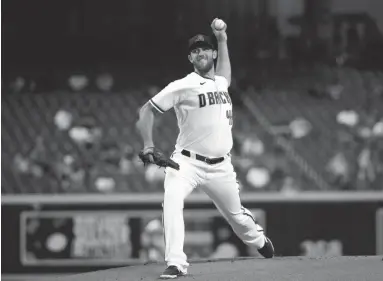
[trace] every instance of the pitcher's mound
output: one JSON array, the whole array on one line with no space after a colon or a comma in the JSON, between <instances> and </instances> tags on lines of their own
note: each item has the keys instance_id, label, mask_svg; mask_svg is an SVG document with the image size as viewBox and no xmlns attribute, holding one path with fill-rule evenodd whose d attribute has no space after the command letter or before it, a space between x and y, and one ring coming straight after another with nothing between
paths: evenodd
<instances>
[{"instance_id":1,"label":"pitcher's mound","mask_svg":"<svg viewBox=\"0 0 383 281\"><path fill-rule=\"evenodd\" d=\"M325 281L329 280L346 281L379 281L383 280L383 263L382 256L357 256L353 257L327 257L319 258L297 257L277 257L272 259L252 258L244 258L229 260L213 260L195 261L191 263L188 276L178 278L177 280L187 281L192 280L205 281L255 281L259 280L272 281ZM145 265L126 267L75 275L63 278L55 279L62 281L141 281L158 280L159 276L165 268L164 264L148 264Z\"/></svg>"}]
</instances>

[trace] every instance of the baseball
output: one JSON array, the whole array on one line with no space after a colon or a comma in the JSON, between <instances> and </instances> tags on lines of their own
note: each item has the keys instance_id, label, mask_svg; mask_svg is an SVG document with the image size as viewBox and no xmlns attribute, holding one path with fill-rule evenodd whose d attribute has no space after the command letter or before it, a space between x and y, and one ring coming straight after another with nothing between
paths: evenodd
<instances>
[{"instance_id":1,"label":"baseball","mask_svg":"<svg viewBox=\"0 0 383 281\"><path fill-rule=\"evenodd\" d=\"M215 20L214 24L214 28L217 30L222 30L225 26L225 22L223 20L219 19Z\"/></svg>"}]
</instances>

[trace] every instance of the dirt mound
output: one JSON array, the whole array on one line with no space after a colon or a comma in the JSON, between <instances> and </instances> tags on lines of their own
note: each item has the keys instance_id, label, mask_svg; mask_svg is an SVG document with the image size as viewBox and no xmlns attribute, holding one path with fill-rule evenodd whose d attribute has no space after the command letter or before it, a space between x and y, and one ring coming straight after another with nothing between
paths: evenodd
<instances>
[{"instance_id":1,"label":"dirt mound","mask_svg":"<svg viewBox=\"0 0 383 281\"><path fill-rule=\"evenodd\" d=\"M357 256L353 257L327 257L319 258L297 257L278 257L273 259L251 258L242 258L230 260L211 260L195 261L191 263L188 276L179 278L181 281L197 280L202 281L206 280L213 281L252 281L256 280L279 281L325 281L329 280L346 281L358 281L365 280L367 281L382 280L383 272L383 261L381 256ZM141 281L158 280L158 276L164 269L164 264L147 264L145 265L133 266L81 274L55 279L57 281Z\"/></svg>"}]
</instances>

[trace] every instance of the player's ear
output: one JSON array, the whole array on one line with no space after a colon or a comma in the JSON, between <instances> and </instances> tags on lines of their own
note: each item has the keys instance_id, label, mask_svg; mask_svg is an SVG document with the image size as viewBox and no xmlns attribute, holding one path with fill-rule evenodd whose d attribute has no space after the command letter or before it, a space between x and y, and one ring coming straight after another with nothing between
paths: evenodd
<instances>
[{"instance_id":1,"label":"player's ear","mask_svg":"<svg viewBox=\"0 0 383 281\"><path fill-rule=\"evenodd\" d=\"M192 63L192 58L190 54L189 53L188 58L190 63Z\"/></svg>"},{"instance_id":2,"label":"player's ear","mask_svg":"<svg viewBox=\"0 0 383 281\"><path fill-rule=\"evenodd\" d=\"M217 50L213 50L213 59L217 59L218 55Z\"/></svg>"}]
</instances>

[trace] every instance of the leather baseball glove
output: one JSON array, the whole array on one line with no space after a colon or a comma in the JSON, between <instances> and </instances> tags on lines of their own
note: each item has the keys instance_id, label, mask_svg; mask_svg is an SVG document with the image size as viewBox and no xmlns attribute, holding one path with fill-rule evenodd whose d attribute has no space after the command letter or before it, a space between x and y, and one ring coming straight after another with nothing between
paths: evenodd
<instances>
[{"instance_id":1,"label":"leather baseball glove","mask_svg":"<svg viewBox=\"0 0 383 281\"><path fill-rule=\"evenodd\" d=\"M150 163L156 165L160 167L170 167L176 170L179 170L179 164L175 162L169 158L165 156L163 152L162 152L158 149L154 147L151 147L140 150L139 157L144 164L145 166Z\"/></svg>"}]
</instances>

